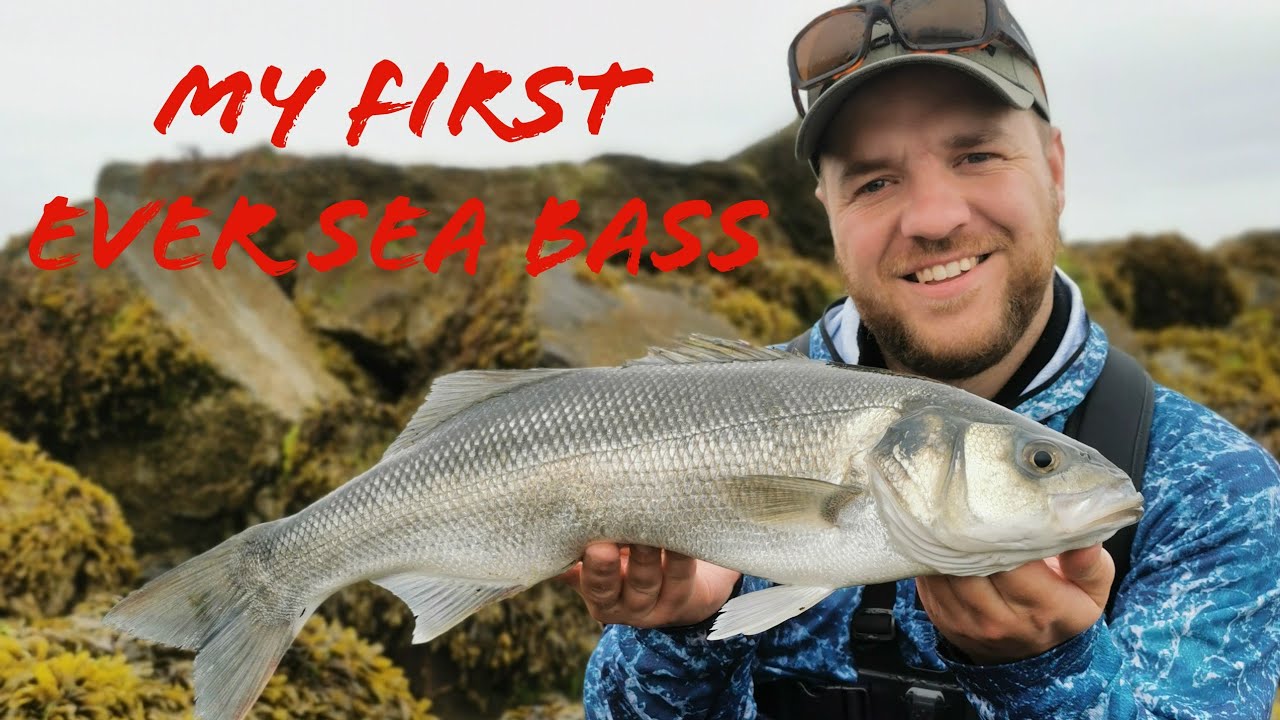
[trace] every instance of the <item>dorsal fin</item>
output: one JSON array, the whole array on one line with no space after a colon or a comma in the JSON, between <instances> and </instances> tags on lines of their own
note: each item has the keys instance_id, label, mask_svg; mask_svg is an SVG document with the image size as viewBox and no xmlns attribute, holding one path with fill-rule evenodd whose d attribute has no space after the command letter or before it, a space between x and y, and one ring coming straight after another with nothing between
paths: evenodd
<instances>
[{"instance_id":1,"label":"dorsal fin","mask_svg":"<svg viewBox=\"0 0 1280 720\"><path fill-rule=\"evenodd\" d=\"M789 351L756 346L744 341L735 341L698 334L692 334L671 348L651 347L645 357L631 360L624 363L623 367L639 365L657 365L720 362L767 361L806 359L803 355Z\"/></svg>"},{"instance_id":2,"label":"dorsal fin","mask_svg":"<svg viewBox=\"0 0 1280 720\"><path fill-rule=\"evenodd\" d=\"M524 370L472 370L455 372L439 377L433 382L426 398L399 436L389 445L382 458L386 458L412 446L433 429L464 410L482 402L521 387L547 380L576 370L565 368L548 369L540 368Z\"/></svg>"}]
</instances>

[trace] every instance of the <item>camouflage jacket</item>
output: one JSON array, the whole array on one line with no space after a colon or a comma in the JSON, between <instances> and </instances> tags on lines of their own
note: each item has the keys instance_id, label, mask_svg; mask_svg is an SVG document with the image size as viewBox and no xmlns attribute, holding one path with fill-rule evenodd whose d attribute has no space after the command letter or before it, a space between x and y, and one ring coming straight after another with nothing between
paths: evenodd
<instances>
[{"instance_id":1,"label":"camouflage jacket","mask_svg":"<svg viewBox=\"0 0 1280 720\"><path fill-rule=\"evenodd\" d=\"M900 653L913 665L953 671L981 717L989 719L1064 718L1265 718L1280 674L1280 467L1264 449L1220 416L1158 383L1143 487L1146 511L1135 532L1130 572L1120 586L1111 621L1104 618L1078 636L1038 656L1002 665L976 666L954 660L924 612L916 608L914 580L899 581L895 609ZM644 630L610 624L589 661L583 698L588 718L755 718L754 683L789 677L826 685L854 682L857 670L850 646L850 622L863 588L843 588L802 615L760 635L708 642L705 627ZM1084 316L1083 348L1047 387L1019 405L1016 411L1059 430L1099 375L1109 346L1104 331ZM815 331L810 355L818 360L832 358ZM745 577L740 592L758 591L771 584L759 578Z\"/></svg>"}]
</instances>

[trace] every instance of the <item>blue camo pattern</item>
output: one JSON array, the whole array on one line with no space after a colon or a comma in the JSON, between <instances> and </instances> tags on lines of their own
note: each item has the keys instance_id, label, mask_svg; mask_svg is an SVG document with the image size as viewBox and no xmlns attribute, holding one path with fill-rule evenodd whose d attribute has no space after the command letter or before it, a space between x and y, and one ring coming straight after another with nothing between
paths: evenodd
<instances>
[{"instance_id":1,"label":"blue camo pattern","mask_svg":"<svg viewBox=\"0 0 1280 720\"><path fill-rule=\"evenodd\" d=\"M910 663L934 669L951 668L983 719L1267 718L1280 672L1280 469L1265 450L1217 414L1158 384L1143 490L1146 512L1134 536L1132 570L1120 587L1112 622L1102 619L1083 634L1037 657L1003 665L983 667L956 662L923 611L916 609L914 580L898 582L894 614L900 625L899 650ZM647 630L608 625L587 667L584 689L585 712L589 719L754 718L753 684L786 677L845 684L857 678L849 641L850 615L860 600L861 588L843 588L801 616L760 635L707 642L708 623L694 628ZM1101 372L1108 344L1101 327L1094 323L1082 352L1053 384L1015 410L1059 430ZM818 332L812 334L811 357L830 360ZM747 576L740 592L768 588L769 581Z\"/></svg>"}]
</instances>

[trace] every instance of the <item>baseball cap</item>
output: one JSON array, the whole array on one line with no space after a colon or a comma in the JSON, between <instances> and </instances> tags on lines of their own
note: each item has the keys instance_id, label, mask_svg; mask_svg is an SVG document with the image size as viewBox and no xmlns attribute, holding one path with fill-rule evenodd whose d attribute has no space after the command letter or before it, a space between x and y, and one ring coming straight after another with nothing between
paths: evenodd
<instances>
[{"instance_id":1,"label":"baseball cap","mask_svg":"<svg viewBox=\"0 0 1280 720\"><path fill-rule=\"evenodd\" d=\"M1033 108L1047 121L1050 117L1047 96L1036 68L1024 55L1000 43L993 43L982 49L957 52L912 52L896 41L884 43L881 39L893 32L891 25L882 19L873 29L871 49L861 67L825 87L821 86L809 90L809 107L803 118L796 138L796 157L809 163L814 175L818 174L816 155L823 134L840 109L859 87L869 79L888 70L909 65L931 64L954 68L980 81L1012 106L1021 109Z\"/></svg>"}]
</instances>

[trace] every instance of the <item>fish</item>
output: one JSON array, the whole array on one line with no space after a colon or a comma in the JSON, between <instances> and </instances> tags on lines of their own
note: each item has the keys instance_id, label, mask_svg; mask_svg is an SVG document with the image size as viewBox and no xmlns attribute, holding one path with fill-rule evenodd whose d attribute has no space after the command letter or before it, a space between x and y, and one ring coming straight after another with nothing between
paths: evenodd
<instances>
[{"instance_id":1,"label":"fish","mask_svg":"<svg viewBox=\"0 0 1280 720\"><path fill-rule=\"evenodd\" d=\"M1094 449L985 399L933 380L806 358L783 349L696 335L615 367L459 371L435 379L421 407L375 465L293 515L248 528L132 591L103 617L107 625L147 640L195 651L195 712L206 720L239 720L247 714L302 626L328 596L365 579L396 594L415 614L414 643L428 642L480 609L569 570L595 540L663 547L774 582L773 587L732 598L717 618L709 639L760 633L805 611L838 588L934 574L987 575L1101 541L1142 517L1142 499L1129 477Z\"/></svg>"}]
</instances>

